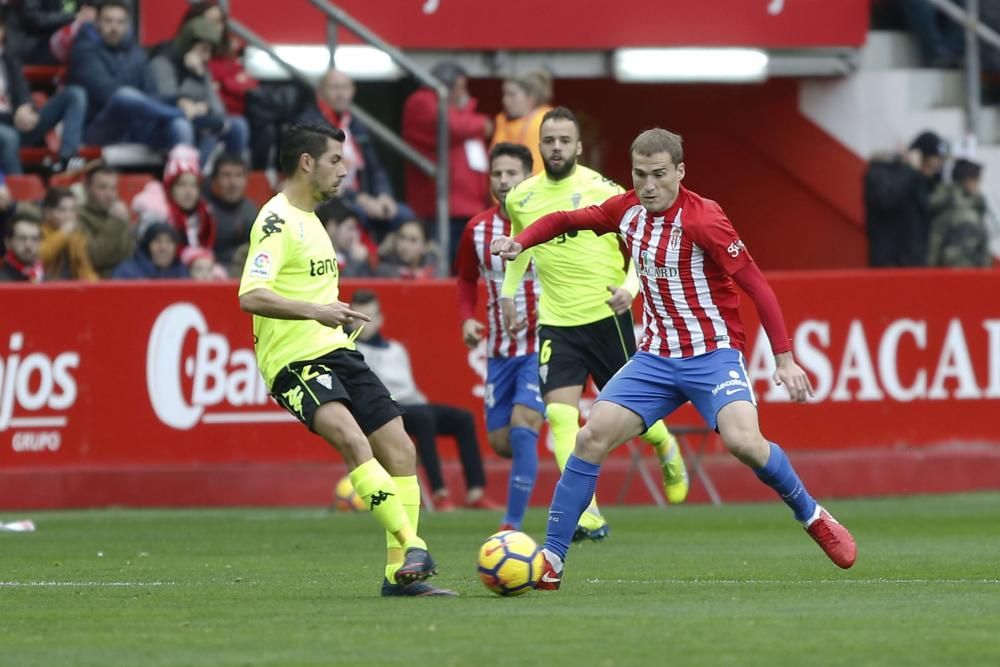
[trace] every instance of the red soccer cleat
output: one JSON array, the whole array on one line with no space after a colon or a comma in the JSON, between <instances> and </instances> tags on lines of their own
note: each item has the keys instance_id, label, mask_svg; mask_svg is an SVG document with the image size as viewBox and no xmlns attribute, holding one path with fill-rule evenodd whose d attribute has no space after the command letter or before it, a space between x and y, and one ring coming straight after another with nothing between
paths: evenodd
<instances>
[{"instance_id":1,"label":"red soccer cleat","mask_svg":"<svg viewBox=\"0 0 1000 667\"><path fill-rule=\"evenodd\" d=\"M469 509L486 510L494 511L505 510L505 506L498 503L486 496L483 495L471 501L466 501L465 508Z\"/></svg>"},{"instance_id":2,"label":"red soccer cleat","mask_svg":"<svg viewBox=\"0 0 1000 667\"><path fill-rule=\"evenodd\" d=\"M542 550L543 559L543 566L541 576L538 582L535 586L536 590L558 590L561 584L562 570L562 563L558 562L558 568L549 558L554 558L559 561L558 557L544 549Z\"/></svg>"},{"instance_id":3,"label":"red soccer cleat","mask_svg":"<svg viewBox=\"0 0 1000 667\"><path fill-rule=\"evenodd\" d=\"M499 527L498 532L509 531L515 531L520 530L512 524L508 523L502 523Z\"/></svg>"},{"instance_id":4,"label":"red soccer cleat","mask_svg":"<svg viewBox=\"0 0 1000 667\"><path fill-rule=\"evenodd\" d=\"M850 568L856 560L857 549L855 541L848 529L838 522L823 507L817 506L816 516L807 524L806 531L836 565L844 569Z\"/></svg>"}]
</instances>

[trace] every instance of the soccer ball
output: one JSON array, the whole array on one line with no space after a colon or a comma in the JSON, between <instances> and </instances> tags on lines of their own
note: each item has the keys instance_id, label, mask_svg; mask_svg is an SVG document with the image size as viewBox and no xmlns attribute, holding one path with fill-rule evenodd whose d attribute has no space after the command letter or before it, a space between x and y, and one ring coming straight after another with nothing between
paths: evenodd
<instances>
[{"instance_id":1,"label":"soccer ball","mask_svg":"<svg viewBox=\"0 0 1000 667\"><path fill-rule=\"evenodd\" d=\"M508 530L499 532L489 537L479 550L477 562L480 579L489 590L501 596L516 596L527 592L535 587L542 573L544 557L539 547L532 538L523 532Z\"/></svg>"},{"instance_id":2,"label":"soccer ball","mask_svg":"<svg viewBox=\"0 0 1000 667\"><path fill-rule=\"evenodd\" d=\"M363 498L355 491L349 476L345 476L339 480L335 486L333 497L333 503L335 508L340 511L351 512L357 512L366 510Z\"/></svg>"}]
</instances>

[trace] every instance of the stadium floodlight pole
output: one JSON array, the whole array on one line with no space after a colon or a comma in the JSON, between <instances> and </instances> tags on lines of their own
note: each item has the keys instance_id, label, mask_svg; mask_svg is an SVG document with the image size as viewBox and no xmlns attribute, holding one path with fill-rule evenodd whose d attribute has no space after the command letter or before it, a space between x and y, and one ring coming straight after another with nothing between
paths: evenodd
<instances>
[{"instance_id":1,"label":"stadium floodlight pole","mask_svg":"<svg viewBox=\"0 0 1000 667\"><path fill-rule=\"evenodd\" d=\"M310 0L311 3L325 13L329 19L334 19L372 46L384 52L401 67L409 72L423 84L436 92L438 101L437 162L433 174L436 184L438 240L441 250L439 261L439 273L444 276L448 274L449 240L449 219L448 200L449 174L448 151L449 142L448 123L448 89L425 68L407 56L403 52L379 37L355 18L340 8L325 0Z\"/></svg>"},{"instance_id":2,"label":"stadium floodlight pole","mask_svg":"<svg viewBox=\"0 0 1000 667\"><path fill-rule=\"evenodd\" d=\"M351 112L371 129L376 136L396 151L412 162L422 171L428 175L434 177L436 165L406 143L392 130L358 106L352 103ZM280 56L275 49L258 35L237 20L230 17L228 23L231 30L253 47L267 54L272 60L289 73L291 77L301 84L309 88L313 87L314 83L293 65Z\"/></svg>"}]
</instances>

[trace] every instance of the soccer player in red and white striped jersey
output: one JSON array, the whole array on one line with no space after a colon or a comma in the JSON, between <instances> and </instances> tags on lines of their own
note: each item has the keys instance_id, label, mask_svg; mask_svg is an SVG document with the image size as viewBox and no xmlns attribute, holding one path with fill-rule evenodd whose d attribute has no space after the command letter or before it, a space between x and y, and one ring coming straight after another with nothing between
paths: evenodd
<instances>
[{"instance_id":1,"label":"soccer player in red and white striped jersey","mask_svg":"<svg viewBox=\"0 0 1000 667\"><path fill-rule=\"evenodd\" d=\"M498 203L473 217L466 226L457 251L459 306L464 341L470 349L478 346L486 329L488 362L484 401L489 444L497 454L513 460L508 488L507 511L501 525L501 529L519 529L537 476L538 463L537 448L538 433L544 418L544 405L539 391L537 343L537 303L540 287L532 267L526 272L514 299L518 316L518 331L510 334L505 326L499 298L504 279L505 261L489 252L492 239L510 234L511 226L505 206L506 194L532 173L532 155L526 147L510 143L499 143L490 153L490 189ZM478 295L478 282L481 275L486 282L488 327L476 320L474 313Z\"/></svg>"},{"instance_id":2,"label":"soccer player in red and white striped jersey","mask_svg":"<svg viewBox=\"0 0 1000 667\"><path fill-rule=\"evenodd\" d=\"M644 336L636 354L601 391L586 426L581 430L553 497L545 546L546 565L539 588L556 590L575 523L593 494L602 461L616 444L628 440L690 400L707 423L719 432L725 446L780 495L811 536L838 567L849 568L857 557L853 536L809 495L780 446L765 439L759 429L755 399L743 360L744 332L738 309L737 284L754 302L776 359L775 382L785 385L794 401L803 402L813 393L807 374L795 363L776 297L720 206L680 186L685 173L681 137L660 128L642 132L631 146L634 189L586 209L548 214L513 239L495 239L491 250L510 261L524 250L574 229L621 235L636 265L644 300Z\"/></svg>"}]
</instances>

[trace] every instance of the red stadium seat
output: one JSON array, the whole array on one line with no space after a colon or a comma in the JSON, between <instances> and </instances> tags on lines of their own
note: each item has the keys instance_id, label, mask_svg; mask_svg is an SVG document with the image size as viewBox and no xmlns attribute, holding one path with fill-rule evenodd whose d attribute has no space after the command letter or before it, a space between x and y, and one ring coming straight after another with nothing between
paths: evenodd
<instances>
[{"instance_id":1,"label":"red stadium seat","mask_svg":"<svg viewBox=\"0 0 1000 667\"><path fill-rule=\"evenodd\" d=\"M11 194L11 197L16 201L22 201L39 202L44 197L46 190L45 186L42 180L39 176L31 174L6 175L6 184Z\"/></svg>"},{"instance_id":2,"label":"red stadium seat","mask_svg":"<svg viewBox=\"0 0 1000 667\"><path fill-rule=\"evenodd\" d=\"M22 69L25 78L28 82L32 89L41 88L50 90L54 90L65 75L66 67L58 65L26 65Z\"/></svg>"},{"instance_id":3,"label":"red stadium seat","mask_svg":"<svg viewBox=\"0 0 1000 667\"><path fill-rule=\"evenodd\" d=\"M248 176L247 190L246 195L249 199L259 206L261 206L265 203L274 195L274 191L264 171L251 171Z\"/></svg>"},{"instance_id":4,"label":"red stadium seat","mask_svg":"<svg viewBox=\"0 0 1000 667\"><path fill-rule=\"evenodd\" d=\"M126 204L130 205L132 200L147 184L155 179L150 174L142 173L128 173L119 175L118 191L119 196Z\"/></svg>"}]
</instances>

